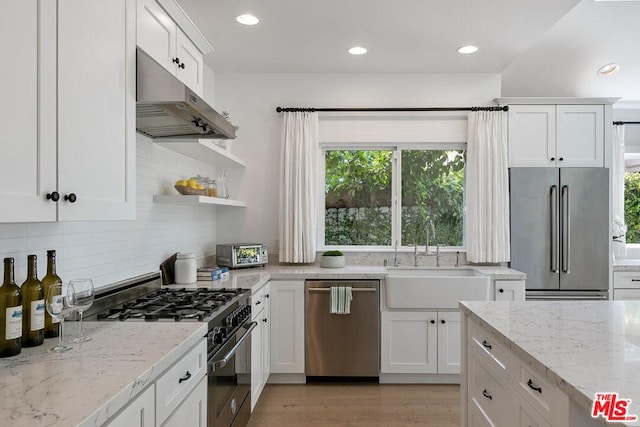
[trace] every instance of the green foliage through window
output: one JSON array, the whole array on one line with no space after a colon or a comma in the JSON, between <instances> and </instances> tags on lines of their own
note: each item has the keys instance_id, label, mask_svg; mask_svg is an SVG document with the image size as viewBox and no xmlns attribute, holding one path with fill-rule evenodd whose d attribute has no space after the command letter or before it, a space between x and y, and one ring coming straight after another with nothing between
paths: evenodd
<instances>
[{"instance_id":1,"label":"green foliage through window","mask_svg":"<svg viewBox=\"0 0 640 427\"><path fill-rule=\"evenodd\" d=\"M327 150L325 158L325 245L391 246L393 213L392 168L393 150ZM463 246L463 220L465 152L453 150L401 150L400 160L401 174L401 245L425 244L427 227L432 222L437 232L430 237L430 245Z\"/></svg>"},{"instance_id":2,"label":"green foliage through window","mask_svg":"<svg viewBox=\"0 0 640 427\"><path fill-rule=\"evenodd\" d=\"M625 172L624 197L624 210L625 222L627 226L626 243L640 243L640 173L636 172Z\"/></svg>"}]
</instances>

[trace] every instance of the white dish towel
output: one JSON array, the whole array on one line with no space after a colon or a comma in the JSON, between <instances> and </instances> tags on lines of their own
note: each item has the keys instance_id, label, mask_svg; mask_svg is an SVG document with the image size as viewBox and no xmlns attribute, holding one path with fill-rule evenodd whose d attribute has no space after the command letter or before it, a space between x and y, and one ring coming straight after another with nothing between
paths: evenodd
<instances>
[{"instance_id":1,"label":"white dish towel","mask_svg":"<svg viewBox=\"0 0 640 427\"><path fill-rule=\"evenodd\" d=\"M330 288L329 309L330 314L350 314L350 309L352 298L352 288L348 286L333 286Z\"/></svg>"}]
</instances>

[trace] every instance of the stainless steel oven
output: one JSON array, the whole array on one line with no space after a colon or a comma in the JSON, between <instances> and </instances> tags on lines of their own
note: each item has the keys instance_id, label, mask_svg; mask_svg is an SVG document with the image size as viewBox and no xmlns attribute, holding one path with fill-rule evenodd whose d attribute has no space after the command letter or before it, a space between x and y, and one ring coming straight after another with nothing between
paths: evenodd
<instances>
[{"instance_id":1,"label":"stainless steel oven","mask_svg":"<svg viewBox=\"0 0 640 427\"><path fill-rule=\"evenodd\" d=\"M251 334L258 322L250 322L250 316L223 346L208 355L208 427L246 426L250 417L251 363L250 359L251 349Z\"/></svg>"}]
</instances>

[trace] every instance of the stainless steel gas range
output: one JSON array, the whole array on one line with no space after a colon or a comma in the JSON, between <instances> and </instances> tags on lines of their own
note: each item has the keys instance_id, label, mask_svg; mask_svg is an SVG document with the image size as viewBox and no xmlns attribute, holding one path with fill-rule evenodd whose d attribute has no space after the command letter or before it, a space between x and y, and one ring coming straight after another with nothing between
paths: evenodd
<instances>
[{"instance_id":1,"label":"stainless steel gas range","mask_svg":"<svg viewBox=\"0 0 640 427\"><path fill-rule=\"evenodd\" d=\"M162 288L160 278L154 274L119 284L97 296L94 305L86 318L102 321L144 321L207 322L208 379L207 398L208 427L241 427L247 424L250 416L251 362L250 334L257 324L251 321L250 289Z\"/></svg>"}]
</instances>

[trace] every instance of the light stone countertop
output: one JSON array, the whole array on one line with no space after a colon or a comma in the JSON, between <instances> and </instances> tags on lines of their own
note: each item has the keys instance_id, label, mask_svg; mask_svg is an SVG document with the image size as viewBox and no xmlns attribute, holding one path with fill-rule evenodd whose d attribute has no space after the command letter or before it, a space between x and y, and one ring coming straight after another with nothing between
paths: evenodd
<instances>
[{"instance_id":1,"label":"light stone countertop","mask_svg":"<svg viewBox=\"0 0 640 427\"><path fill-rule=\"evenodd\" d=\"M74 344L72 349L63 353L48 353L47 350L57 344L57 338L46 339L43 345L25 349L17 356L0 359L0 424L13 427L29 427L37 425L69 427L78 425L84 427L101 425L133 399L185 353L203 339L207 330L207 323L196 322L84 322L83 332L94 339L81 344ZM65 337L71 337L77 333L77 323L68 321L65 325Z\"/></svg>"},{"instance_id":2,"label":"light stone countertop","mask_svg":"<svg viewBox=\"0 0 640 427\"><path fill-rule=\"evenodd\" d=\"M618 392L619 398L632 399L629 414L640 416L640 301L544 301L510 302L498 301L494 302L460 302L461 310L498 334L505 345L526 362L545 375L572 399L590 413L593 398L597 392Z\"/></svg>"},{"instance_id":3,"label":"light stone countertop","mask_svg":"<svg viewBox=\"0 0 640 427\"><path fill-rule=\"evenodd\" d=\"M186 285L187 288L203 287L216 289L221 288L247 288L258 289L271 280L293 280L316 279L342 280L353 279L384 279L388 276L387 267L382 266L348 265L343 268L323 268L318 265L312 265L290 266L270 265L266 267L260 267L232 270L229 277L225 280L207 281L200 281L193 285ZM497 280L526 280L526 274L507 267L497 266L479 266L463 265L460 269L471 269ZM186 287L183 285L168 285L172 287ZM439 267L421 267L431 269L436 269ZM457 267L449 267L440 268L453 269Z\"/></svg>"},{"instance_id":4,"label":"light stone countertop","mask_svg":"<svg viewBox=\"0 0 640 427\"><path fill-rule=\"evenodd\" d=\"M616 259L613 265L613 272L640 272L640 259Z\"/></svg>"}]
</instances>

